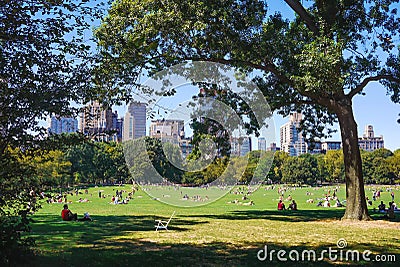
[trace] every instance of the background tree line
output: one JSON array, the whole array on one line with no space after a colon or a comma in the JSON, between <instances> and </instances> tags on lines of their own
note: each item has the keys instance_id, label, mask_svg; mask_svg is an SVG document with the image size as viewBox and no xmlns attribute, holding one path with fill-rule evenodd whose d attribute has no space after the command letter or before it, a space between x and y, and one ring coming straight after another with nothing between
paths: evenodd
<instances>
[{"instance_id":1,"label":"background tree line","mask_svg":"<svg viewBox=\"0 0 400 267\"><path fill-rule=\"evenodd\" d=\"M237 166L233 175L240 173L244 174L237 179L246 183L253 176L271 183L285 183L315 185L321 183L345 183L343 155L342 150L332 150L324 154L304 154L300 156L289 156L287 153L280 151L275 152L272 159L271 151L264 152L258 151L253 151L248 154L248 159L245 157L236 157L231 159L231 163ZM362 151L363 173L366 184L393 184L400 182L400 149L396 150L394 153L387 149L379 149L372 152ZM240 169L245 167L246 171ZM245 165L245 161L249 162Z\"/></svg>"},{"instance_id":2,"label":"background tree line","mask_svg":"<svg viewBox=\"0 0 400 267\"><path fill-rule=\"evenodd\" d=\"M20 159L19 164L30 171L32 180L43 189L47 189L55 187L67 187L82 184L109 184L122 182L127 183L133 180L155 183L160 182L155 176L166 178L169 182L192 185L199 185L209 183L219 178L219 183L249 183L254 176L257 180L272 183L284 183L314 185L322 183L344 183L344 166L342 150L332 150L324 154L304 154L300 156L290 156L286 153L281 151L252 151L245 156L223 157L216 158L203 170L196 169L197 157L193 159L189 156L186 160L180 155L179 147L170 143L162 143L159 139L148 137L123 143L83 141L72 145L46 151L36 150L34 155ZM387 149L379 149L372 152L362 151L363 171L365 182L369 184L392 184L400 182L400 149L393 152ZM146 148L138 149L139 142L144 140ZM10 153L17 154L21 151L15 150ZM194 171L187 171L192 166ZM133 150L136 154L132 154Z\"/></svg>"},{"instance_id":3,"label":"background tree line","mask_svg":"<svg viewBox=\"0 0 400 267\"><path fill-rule=\"evenodd\" d=\"M95 142L90 140L86 140L79 143L69 146L47 151L37 150L34 155L24 163L34 169L31 179L35 179L42 189L47 189L55 187L67 187L82 184L112 184L122 182L130 182L131 177L125 163L122 144L114 142Z\"/></svg>"}]
</instances>

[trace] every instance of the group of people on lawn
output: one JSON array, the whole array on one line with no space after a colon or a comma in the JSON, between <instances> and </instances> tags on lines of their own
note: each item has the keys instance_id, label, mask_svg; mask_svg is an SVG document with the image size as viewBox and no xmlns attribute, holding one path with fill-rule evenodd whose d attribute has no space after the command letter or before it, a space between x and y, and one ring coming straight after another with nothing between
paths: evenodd
<instances>
[{"instance_id":1,"label":"group of people on lawn","mask_svg":"<svg viewBox=\"0 0 400 267\"><path fill-rule=\"evenodd\" d=\"M286 207L283 201L281 200L279 200L277 208L279 210L286 210ZM294 199L293 201L292 199L292 201L289 205L288 209L293 210L297 210L297 204Z\"/></svg>"},{"instance_id":2,"label":"group of people on lawn","mask_svg":"<svg viewBox=\"0 0 400 267\"><path fill-rule=\"evenodd\" d=\"M398 209L395 202L389 202L388 208L386 208L386 205L385 205L382 200L379 206L378 204L378 208L379 212L385 213L384 217L386 218L393 219L395 218L395 211L399 210Z\"/></svg>"}]
</instances>

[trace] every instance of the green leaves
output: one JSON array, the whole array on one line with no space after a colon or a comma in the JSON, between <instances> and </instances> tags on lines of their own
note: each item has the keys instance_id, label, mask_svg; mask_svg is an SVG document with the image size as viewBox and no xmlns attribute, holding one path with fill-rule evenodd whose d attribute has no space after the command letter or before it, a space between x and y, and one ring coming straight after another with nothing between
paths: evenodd
<instances>
[{"instance_id":1,"label":"green leaves","mask_svg":"<svg viewBox=\"0 0 400 267\"><path fill-rule=\"evenodd\" d=\"M343 45L337 43L327 38L322 37L317 39L309 44L305 45L301 53L294 58L299 61L299 74L291 77L295 83L295 87L301 92L309 92L317 94L328 94L342 91L344 86L344 77L342 72L343 58L342 52L343 50Z\"/></svg>"},{"instance_id":2,"label":"green leaves","mask_svg":"<svg viewBox=\"0 0 400 267\"><path fill-rule=\"evenodd\" d=\"M89 95L93 95L91 84L91 66L92 58L89 53L90 47L83 39L84 31L90 29L90 15L94 16L97 11L96 7L92 2L90 10L86 1L35 1L31 3L19 0L13 1L3 1L0 5L0 63L1 67L0 72L0 111L8 116L1 116L0 123L1 134L0 153L8 143L14 146L25 144L24 140L38 130L38 119L42 119L53 112L59 115L66 115L75 111L70 105L69 101L81 102Z\"/></svg>"}]
</instances>

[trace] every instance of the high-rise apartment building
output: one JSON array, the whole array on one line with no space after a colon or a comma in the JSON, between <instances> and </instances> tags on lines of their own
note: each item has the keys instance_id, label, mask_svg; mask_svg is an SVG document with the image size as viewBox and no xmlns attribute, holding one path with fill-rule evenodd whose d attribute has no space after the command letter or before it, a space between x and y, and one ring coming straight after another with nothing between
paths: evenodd
<instances>
[{"instance_id":1,"label":"high-rise apartment building","mask_svg":"<svg viewBox=\"0 0 400 267\"><path fill-rule=\"evenodd\" d=\"M124 123L123 129L122 140L125 141L142 137L142 136L146 136L146 104L138 102L131 102L128 107L128 109L125 115L123 125Z\"/></svg>"},{"instance_id":2,"label":"high-rise apartment building","mask_svg":"<svg viewBox=\"0 0 400 267\"><path fill-rule=\"evenodd\" d=\"M120 142L122 141L123 131L123 125L124 119L122 118L118 118L118 114L117 111L114 111L112 118L112 128L115 132L115 134L113 136L114 141Z\"/></svg>"},{"instance_id":3,"label":"high-rise apartment building","mask_svg":"<svg viewBox=\"0 0 400 267\"><path fill-rule=\"evenodd\" d=\"M152 120L150 127L150 136L162 139L164 141L170 142L175 144L179 144L179 140L185 136L184 129L184 120L171 120L160 119L156 120Z\"/></svg>"},{"instance_id":4,"label":"high-rise apartment building","mask_svg":"<svg viewBox=\"0 0 400 267\"><path fill-rule=\"evenodd\" d=\"M117 111L113 112L111 108L104 108L97 102L91 102L90 104L83 108L83 112L81 113L80 124L80 129L82 133L88 136L92 139L96 141L121 141L122 124L122 120L118 119L118 115Z\"/></svg>"},{"instance_id":5,"label":"high-rise apartment building","mask_svg":"<svg viewBox=\"0 0 400 267\"><path fill-rule=\"evenodd\" d=\"M69 133L73 133L78 131L78 120L74 118L68 117L62 117L54 115L48 119L48 134L56 134Z\"/></svg>"},{"instance_id":6,"label":"high-rise apartment building","mask_svg":"<svg viewBox=\"0 0 400 267\"><path fill-rule=\"evenodd\" d=\"M292 156L297 156L302 154L307 153L307 144L298 129L300 125L302 118L302 113L292 113L290 116L289 122L280 127L280 136L281 150L288 153Z\"/></svg>"},{"instance_id":7,"label":"high-rise apartment building","mask_svg":"<svg viewBox=\"0 0 400 267\"><path fill-rule=\"evenodd\" d=\"M192 144L191 143L192 139L190 138L180 138L179 143L179 145L183 158L185 158L192 152L193 148Z\"/></svg>"},{"instance_id":8,"label":"high-rise apartment building","mask_svg":"<svg viewBox=\"0 0 400 267\"><path fill-rule=\"evenodd\" d=\"M280 151L280 149L281 148L277 147L276 143L272 142L274 143L270 143L269 148L268 146L266 150L269 151L275 151L273 152L277 151Z\"/></svg>"},{"instance_id":9,"label":"high-rise apartment building","mask_svg":"<svg viewBox=\"0 0 400 267\"><path fill-rule=\"evenodd\" d=\"M377 149L384 148L384 142L383 137L382 135L377 137L374 134L373 126L371 125L366 125L365 128L364 132L363 137L359 137L358 143L360 148L367 151L373 151Z\"/></svg>"},{"instance_id":10,"label":"high-rise apartment building","mask_svg":"<svg viewBox=\"0 0 400 267\"><path fill-rule=\"evenodd\" d=\"M251 150L252 152L252 146L251 137L245 137L243 140L240 151L240 155L243 156L247 155Z\"/></svg>"},{"instance_id":11,"label":"high-rise apartment building","mask_svg":"<svg viewBox=\"0 0 400 267\"><path fill-rule=\"evenodd\" d=\"M231 156L245 156L248 152L252 151L252 148L251 137L231 137L230 141L231 149L230 154L231 152Z\"/></svg>"},{"instance_id":12,"label":"high-rise apartment building","mask_svg":"<svg viewBox=\"0 0 400 267\"><path fill-rule=\"evenodd\" d=\"M266 139L264 137L260 137L259 139L258 137L258 150L265 151L266 151L267 148L266 143Z\"/></svg>"}]
</instances>

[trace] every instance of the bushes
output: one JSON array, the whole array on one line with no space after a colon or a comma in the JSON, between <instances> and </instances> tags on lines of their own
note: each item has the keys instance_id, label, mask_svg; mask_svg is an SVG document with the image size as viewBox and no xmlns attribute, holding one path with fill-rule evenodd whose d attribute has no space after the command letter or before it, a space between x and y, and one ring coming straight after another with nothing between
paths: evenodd
<instances>
[{"instance_id":1,"label":"bushes","mask_svg":"<svg viewBox=\"0 0 400 267\"><path fill-rule=\"evenodd\" d=\"M35 243L33 238L26 238L22 237L22 233L30 231L29 224L30 220L25 213L17 216L8 216L4 215L0 217L0 265L5 266L10 265L14 265L28 260L28 256L32 254L30 249Z\"/></svg>"},{"instance_id":2,"label":"bushes","mask_svg":"<svg viewBox=\"0 0 400 267\"><path fill-rule=\"evenodd\" d=\"M25 259L23 256L29 253L29 248L34 245L33 239L23 238L22 233L30 231L29 224L30 221L29 216L35 212L39 206L37 204L35 190L37 192L38 184L35 178L35 171L30 164L29 156L21 151L8 149L5 153L6 157L0 158L0 251L0 265L13 265Z\"/></svg>"}]
</instances>

